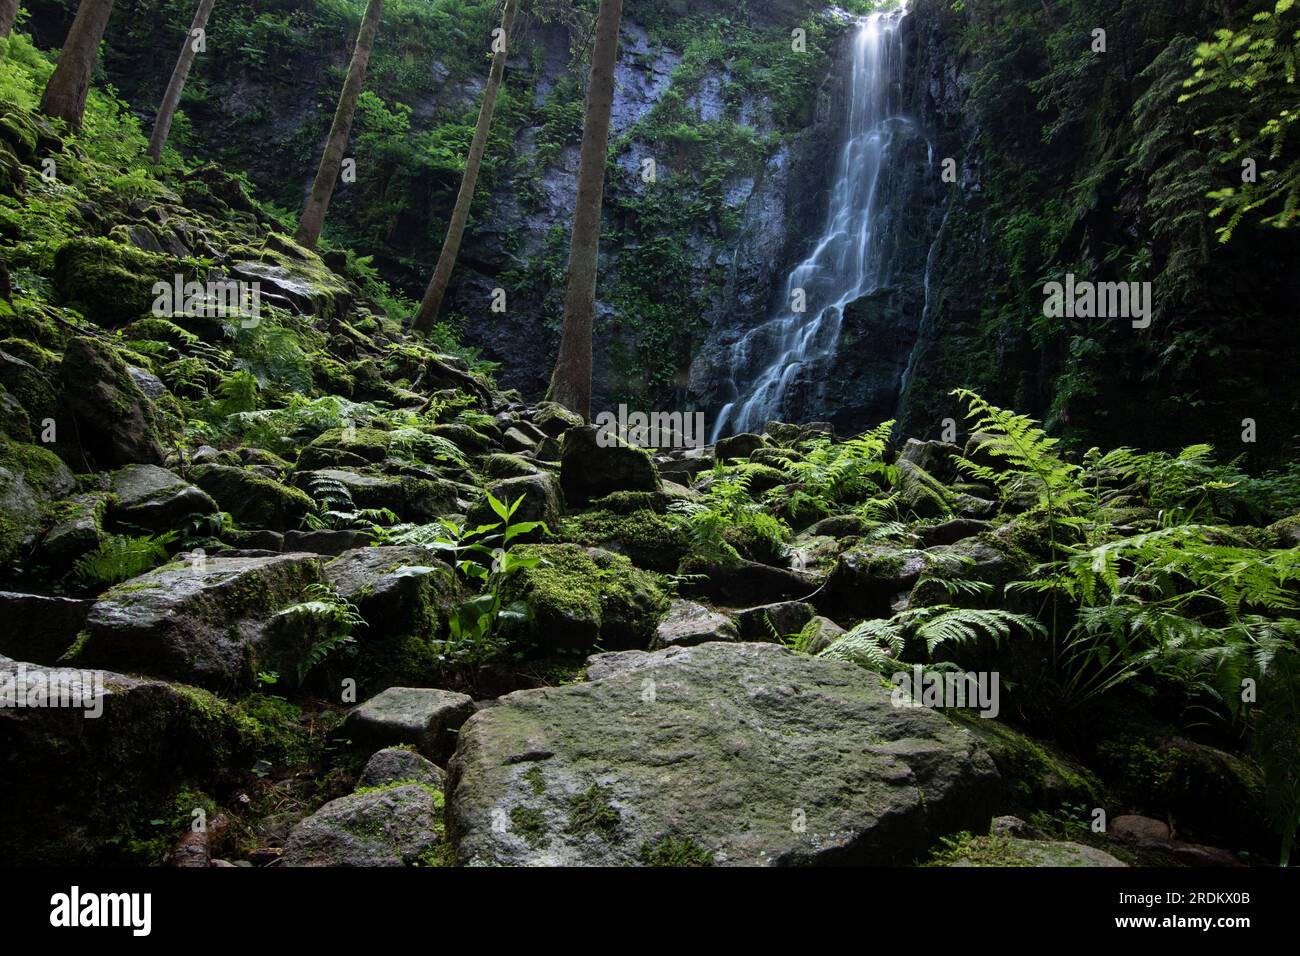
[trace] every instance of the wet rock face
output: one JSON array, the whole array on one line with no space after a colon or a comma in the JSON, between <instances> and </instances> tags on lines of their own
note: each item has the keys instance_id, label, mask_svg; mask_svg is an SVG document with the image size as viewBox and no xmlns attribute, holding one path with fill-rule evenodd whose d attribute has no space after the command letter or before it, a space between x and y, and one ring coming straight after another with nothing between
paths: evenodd
<instances>
[{"instance_id":1,"label":"wet rock face","mask_svg":"<svg viewBox=\"0 0 1300 956\"><path fill-rule=\"evenodd\" d=\"M597 681L507 695L466 722L449 769L448 825L458 861L465 863L624 865L654 861L665 848L687 846L713 864L760 865L906 862L938 834L959 829L986 830L999 780L991 759L971 735L931 710L895 708L877 678L851 665L799 656L773 645L713 643L658 652L601 655L590 662Z\"/></svg>"}]
</instances>

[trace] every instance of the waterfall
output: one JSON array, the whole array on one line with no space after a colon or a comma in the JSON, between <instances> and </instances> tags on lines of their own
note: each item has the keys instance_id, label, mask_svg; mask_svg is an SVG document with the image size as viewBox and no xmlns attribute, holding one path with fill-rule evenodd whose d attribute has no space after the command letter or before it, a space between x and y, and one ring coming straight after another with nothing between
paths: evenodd
<instances>
[{"instance_id":1,"label":"waterfall","mask_svg":"<svg viewBox=\"0 0 1300 956\"><path fill-rule=\"evenodd\" d=\"M835 176L823 230L811 253L788 275L781 313L751 330L730 347L728 356L735 399L721 408L711 440L730 433L761 430L767 421L780 416L787 390L800 369L833 356L838 343L844 307L879 287L885 237L876 226L887 198L879 194L882 175L888 168L896 133L912 124L900 114L902 61L900 23L907 13L906 3L899 9L869 15L859 23L851 41L851 68ZM796 311L801 296L804 310Z\"/></svg>"}]
</instances>

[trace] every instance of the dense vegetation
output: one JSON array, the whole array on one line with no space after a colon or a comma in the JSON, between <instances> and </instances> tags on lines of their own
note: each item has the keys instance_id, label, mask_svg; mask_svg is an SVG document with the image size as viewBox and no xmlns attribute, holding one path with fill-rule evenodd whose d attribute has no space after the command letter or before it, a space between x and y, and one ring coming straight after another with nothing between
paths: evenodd
<instances>
[{"instance_id":1,"label":"dense vegetation","mask_svg":"<svg viewBox=\"0 0 1300 956\"><path fill-rule=\"evenodd\" d=\"M689 450L601 442L579 414L498 380L525 363L545 379L562 316L566 222L545 223L542 247L510 250L502 203L552 209L541 173L582 138L584 66L594 3L525 9L526 32L565 38L563 71L543 69L549 45L523 41L502 87L470 223L466 267L532 304L530 337L483 351L455 309L426 336L407 331L459 184L479 104L451 94L489 68L478 41L499 21L496 2L387 3L351 144L363 176L335 196L318 252L290 239L336 100L361 2L216 4L224 56L201 60L159 164L148 161L146 125L165 78L142 71L138 52L184 32L189 5L119 2L96 82L77 133L38 108L56 59L25 31L57 31L63 4L34 3L0 50L0 597L16 626L0 639L0 667L106 669L121 702L80 736L33 710L0 710L2 766L27 768L0 810L0 848L19 861L461 864L560 861L695 865L729 862L713 819L643 833L619 764L597 774L584 761L621 732L670 751L673 737L709 746L675 681L717 681L718 719L762 704L774 748L836 728L808 727L806 698L844 686L844 713L871 713L897 674L996 674L1002 691L996 718L919 716L906 733L946 748L960 783L927 791L905 839L890 832L839 859L808 840L777 862L1025 863L1046 845L1078 844L1134 864L1288 864L1300 829L1300 470L1288 453L1292 392L1277 368L1294 353L1281 272L1259 258L1265 235L1294 264L1296 11L1289 0L1222 14L1236 25L1216 31L1175 2L945 3L937 20L968 60L981 190L951 205L948 248L998 252L943 277L941 297L981 301L974 315L954 306L935 321L952 337L915 379L904 427L952 411L962 422L952 441L919 441L892 420L847 437L819 423L781 423ZM677 58L652 103L610 137L598 347L615 368L606 396L660 406L678 397L727 269L715 257L749 228L728 195L815 132L820 88L845 25L813 3L691 4L629 1L649 61L671 49ZM1160 339L1136 341L1114 323L1065 330L1041 323L1041 283L1071 271L1154 279ZM591 726L585 704L606 687L640 700L651 723ZM1233 389L1272 449L1257 457L1222 420ZM771 767L740 745L726 753L761 805ZM1100 16L1125 68L1102 74L1085 45ZM261 301L209 304L209 279L260 283ZM1193 308L1230 274L1252 309ZM1096 815L1164 826L1164 837L1125 841ZM858 750L888 742L889 721L839 728ZM647 144L662 163L653 182L621 174ZM519 761L510 734L553 733ZM762 660L784 669L773 686L727 698L763 678ZM416 706L432 707L420 733L394 731ZM682 668L658 684L617 667ZM539 693L472 713L474 703L535 687ZM1259 157L1255 183L1217 175ZM221 822L196 840L186 827L196 811ZM157 281L199 295L160 306ZM791 840L787 802L776 801L774 831ZM810 54L791 53L790 24L803 24ZM1248 359L1234 352L1246 328L1259 333ZM1179 446L1195 425L1219 442ZM377 703L413 688L425 703ZM940 153L971 130L941 130ZM476 799L510 808L487 820ZM492 232L510 254L483 255ZM736 720L736 739L765 721ZM100 799L75 800L90 779Z\"/></svg>"}]
</instances>

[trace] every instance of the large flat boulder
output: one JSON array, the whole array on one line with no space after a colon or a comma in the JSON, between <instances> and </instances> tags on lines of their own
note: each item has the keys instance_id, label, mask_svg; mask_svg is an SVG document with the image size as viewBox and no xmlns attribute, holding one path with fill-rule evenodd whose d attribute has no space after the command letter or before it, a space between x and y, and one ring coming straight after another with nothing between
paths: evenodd
<instances>
[{"instance_id":1,"label":"large flat boulder","mask_svg":"<svg viewBox=\"0 0 1300 956\"><path fill-rule=\"evenodd\" d=\"M662 859L664 847L691 847L691 855L728 865L873 864L904 863L918 859L944 832L987 830L999 782L991 757L973 736L933 710L895 707L878 677L852 665L801 656L775 645L711 643L650 653L603 654L591 660L592 682L509 694L475 714L461 729L459 746L449 768L448 828L459 862L550 865L625 865Z\"/></svg>"},{"instance_id":2,"label":"large flat boulder","mask_svg":"<svg viewBox=\"0 0 1300 956\"><path fill-rule=\"evenodd\" d=\"M296 602L309 584L320 581L320 567L315 554L285 554L262 557L219 557L173 562L108 590L90 610L75 659L78 666L103 667L177 680L222 692L249 688L258 670L276 671L287 678L307 648L282 628L267 627L277 611Z\"/></svg>"}]
</instances>

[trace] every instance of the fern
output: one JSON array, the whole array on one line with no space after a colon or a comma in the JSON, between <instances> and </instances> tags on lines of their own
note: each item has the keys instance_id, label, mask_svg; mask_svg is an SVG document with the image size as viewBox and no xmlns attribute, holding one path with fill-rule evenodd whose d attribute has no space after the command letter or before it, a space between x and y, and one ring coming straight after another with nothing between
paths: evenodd
<instances>
[{"instance_id":1,"label":"fern","mask_svg":"<svg viewBox=\"0 0 1300 956\"><path fill-rule=\"evenodd\" d=\"M321 635L306 652L298 667L298 680L301 685L313 669L327 659L338 654L355 643L354 630L367 624L356 607L326 585L314 582L304 590L305 600L284 609L280 614L312 619L320 626Z\"/></svg>"},{"instance_id":2,"label":"fern","mask_svg":"<svg viewBox=\"0 0 1300 956\"><path fill-rule=\"evenodd\" d=\"M890 618L864 621L843 635L819 655L830 659L845 660L882 673L887 673L898 665L905 646L912 640L921 642L930 656L942 646L970 644L982 639L990 639L997 643L1018 631L1034 635L1044 634L1044 628L1032 618L1007 611L957 608L946 604L903 611Z\"/></svg>"},{"instance_id":3,"label":"fern","mask_svg":"<svg viewBox=\"0 0 1300 956\"><path fill-rule=\"evenodd\" d=\"M169 532L156 536L139 536L109 535L102 539L96 549L81 556L74 564L73 573L85 583L101 585L113 584L136 577L165 562L169 557L167 546L177 538L177 532Z\"/></svg>"}]
</instances>

